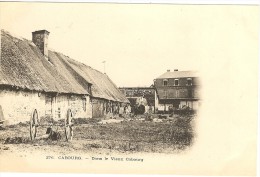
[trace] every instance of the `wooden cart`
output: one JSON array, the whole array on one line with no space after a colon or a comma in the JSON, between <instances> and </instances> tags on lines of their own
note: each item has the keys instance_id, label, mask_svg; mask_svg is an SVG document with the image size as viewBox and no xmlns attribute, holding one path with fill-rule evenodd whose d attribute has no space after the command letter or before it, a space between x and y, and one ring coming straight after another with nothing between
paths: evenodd
<instances>
[{"instance_id":1,"label":"wooden cart","mask_svg":"<svg viewBox=\"0 0 260 177\"><path fill-rule=\"evenodd\" d=\"M68 141L72 140L73 136L73 132L72 125L73 127L72 121L73 115L71 109L68 109L67 114L67 115L63 121L61 121L58 123L54 121L53 121L50 123L40 123L38 116L38 114L37 109L34 109L30 119L30 138L32 141L38 138L36 137L40 135L37 134L37 129L40 127L48 127L59 126L63 128L64 128L65 135L66 141ZM45 135L41 136L44 137Z\"/></svg>"}]
</instances>

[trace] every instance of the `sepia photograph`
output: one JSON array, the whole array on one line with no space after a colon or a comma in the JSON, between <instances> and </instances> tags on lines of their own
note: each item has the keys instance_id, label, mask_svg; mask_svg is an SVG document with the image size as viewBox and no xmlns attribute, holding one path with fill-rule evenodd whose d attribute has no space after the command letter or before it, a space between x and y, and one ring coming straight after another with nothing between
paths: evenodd
<instances>
[{"instance_id":1,"label":"sepia photograph","mask_svg":"<svg viewBox=\"0 0 260 177\"><path fill-rule=\"evenodd\" d=\"M257 163L258 97L259 21L259 5L241 5L163 4L97 3L13 2L0 2L1 51L0 68L0 172L77 173L120 174L150 174L255 176Z\"/></svg>"}]
</instances>

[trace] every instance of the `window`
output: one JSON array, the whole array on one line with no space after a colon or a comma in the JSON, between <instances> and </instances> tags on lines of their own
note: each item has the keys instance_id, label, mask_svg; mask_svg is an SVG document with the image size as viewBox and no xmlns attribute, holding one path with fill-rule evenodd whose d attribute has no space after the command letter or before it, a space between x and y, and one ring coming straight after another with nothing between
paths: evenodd
<instances>
[{"instance_id":1,"label":"window","mask_svg":"<svg viewBox=\"0 0 260 177\"><path fill-rule=\"evenodd\" d=\"M86 105L87 101L86 98L82 98L83 108L83 109L86 113Z\"/></svg>"},{"instance_id":2,"label":"window","mask_svg":"<svg viewBox=\"0 0 260 177\"><path fill-rule=\"evenodd\" d=\"M163 86L167 86L168 85L168 81L169 80L165 79L163 81Z\"/></svg>"},{"instance_id":3,"label":"window","mask_svg":"<svg viewBox=\"0 0 260 177\"><path fill-rule=\"evenodd\" d=\"M164 98L167 98L167 90L164 90Z\"/></svg>"},{"instance_id":4,"label":"window","mask_svg":"<svg viewBox=\"0 0 260 177\"><path fill-rule=\"evenodd\" d=\"M192 85L192 79L191 78L187 78L187 85L190 86Z\"/></svg>"},{"instance_id":5,"label":"window","mask_svg":"<svg viewBox=\"0 0 260 177\"><path fill-rule=\"evenodd\" d=\"M174 85L177 86L179 85L179 79L175 79L174 81Z\"/></svg>"}]
</instances>

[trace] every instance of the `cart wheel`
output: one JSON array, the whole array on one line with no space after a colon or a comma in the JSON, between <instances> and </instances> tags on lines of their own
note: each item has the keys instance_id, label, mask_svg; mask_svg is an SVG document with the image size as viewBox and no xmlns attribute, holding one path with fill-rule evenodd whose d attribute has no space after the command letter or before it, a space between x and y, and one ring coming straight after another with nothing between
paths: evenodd
<instances>
[{"instance_id":1,"label":"cart wheel","mask_svg":"<svg viewBox=\"0 0 260 177\"><path fill-rule=\"evenodd\" d=\"M31 140L34 140L36 137L37 133L38 119L38 114L36 109L35 108L30 119L30 136Z\"/></svg>"},{"instance_id":2,"label":"cart wheel","mask_svg":"<svg viewBox=\"0 0 260 177\"><path fill-rule=\"evenodd\" d=\"M65 119L65 136L67 141L68 141L72 140L73 136L72 123L72 113L70 109L69 109L67 113L67 117Z\"/></svg>"}]
</instances>

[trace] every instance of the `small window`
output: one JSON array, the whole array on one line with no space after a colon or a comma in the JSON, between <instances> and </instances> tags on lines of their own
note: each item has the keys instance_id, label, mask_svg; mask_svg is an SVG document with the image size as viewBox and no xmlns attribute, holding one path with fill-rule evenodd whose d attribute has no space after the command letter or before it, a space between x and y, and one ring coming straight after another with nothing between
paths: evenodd
<instances>
[{"instance_id":1,"label":"small window","mask_svg":"<svg viewBox=\"0 0 260 177\"><path fill-rule=\"evenodd\" d=\"M179 85L179 79L175 79L174 81L174 85L177 86Z\"/></svg>"},{"instance_id":2,"label":"small window","mask_svg":"<svg viewBox=\"0 0 260 177\"><path fill-rule=\"evenodd\" d=\"M83 98L82 101L83 105L83 109L86 113L86 105L87 101L86 98Z\"/></svg>"},{"instance_id":3,"label":"small window","mask_svg":"<svg viewBox=\"0 0 260 177\"><path fill-rule=\"evenodd\" d=\"M167 86L168 84L168 80L164 79L166 80L163 80L163 86Z\"/></svg>"},{"instance_id":4,"label":"small window","mask_svg":"<svg viewBox=\"0 0 260 177\"><path fill-rule=\"evenodd\" d=\"M193 79L189 78L187 80L187 85L190 86L192 85L192 80Z\"/></svg>"}]
</instances>

